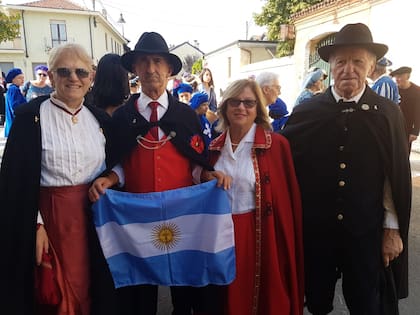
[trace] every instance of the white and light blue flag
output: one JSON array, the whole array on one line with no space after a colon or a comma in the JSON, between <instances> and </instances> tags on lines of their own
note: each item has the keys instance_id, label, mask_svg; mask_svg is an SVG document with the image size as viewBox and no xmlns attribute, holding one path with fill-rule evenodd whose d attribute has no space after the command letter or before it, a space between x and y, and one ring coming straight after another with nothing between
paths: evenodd
<instances>
[{"instance_id":1,"label":"white and light blue flag","mask_svg":"<svg viewBox=\"0 0 420 315\"><path fill-rule=\"evenodd\" d=\"M115 286L119 287L143 284L153 284L169 286L204 286L208 284L222 285L231 283L235 276L235 259L233 225L230 206L226 191L216 186L216 180L202 184L163 192L145 193L131 193L108 190L93 206L95 227L106 259L113 277Z\"/></svg>"}]
</instances>

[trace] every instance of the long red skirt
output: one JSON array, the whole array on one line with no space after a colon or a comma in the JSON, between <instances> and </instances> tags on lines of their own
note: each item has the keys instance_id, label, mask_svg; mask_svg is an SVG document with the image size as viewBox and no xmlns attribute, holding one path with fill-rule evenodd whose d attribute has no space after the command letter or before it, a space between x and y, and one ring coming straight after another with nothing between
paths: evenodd
<instances>
[{"instance_id":1,"label":"long red skirt","mask_svg":"<svg viewBox=\"0 0 420 315\"><path fill-rule=\"evenodd\" d=\"M287 263L281 256L286 250L282 241L277 238L273 222L266 222L262 224L261 265L259 292L258 296L255 296L256 254L256 236L255 211L247 213L233 215L235 239L236 267L236 278L227 288L225 310L227 315L287 315L291 314L290 296L288 292L288 287L285 273L289 268L286 267Z\"/></svg>"},{"instance_id":2,"label":"long red skirt","mask_svg":"<svg viewBox=\"0 0 420 315\"><path fill-rule=\"evenodd\" d=\"M87 225L87 210L89 206L88 195L87 196L89 185L76 185L78 186L60 187L42 187L40 193L40 210L49 239L50 247L49 251L53 257L52 267L55 272L62 299L57 308L56 315L89 315L90 309L89 287L90 287L88 246Z\"/></svg>"}]
</instances>

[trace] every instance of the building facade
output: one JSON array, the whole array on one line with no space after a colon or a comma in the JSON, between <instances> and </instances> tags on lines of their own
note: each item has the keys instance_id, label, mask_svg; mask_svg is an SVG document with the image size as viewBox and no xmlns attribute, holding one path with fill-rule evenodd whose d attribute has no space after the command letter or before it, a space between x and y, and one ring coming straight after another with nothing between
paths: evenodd
<instances>
[{"instance_id":1,"label":"building facade","mask_svg":"<svg viewBox=\"0 0 420 315\"><path fill-rule=\"evenodd\" d=\"M44 0L17 5L4 5L3 8L11 13L20 15L20 36L12 41L0 43L0 68L5 73L14 66L22 69L27 79L34 79L33 68L40 64L48 64L49 52L53 47L65 43L78 43L85 47L92 59L92 64L96 64L104 54L109 53L123 54L127 46L128 41L123 37L117 29L102 13L85 9L69 1L63 0Z\"/></svg>"}]
</instances>

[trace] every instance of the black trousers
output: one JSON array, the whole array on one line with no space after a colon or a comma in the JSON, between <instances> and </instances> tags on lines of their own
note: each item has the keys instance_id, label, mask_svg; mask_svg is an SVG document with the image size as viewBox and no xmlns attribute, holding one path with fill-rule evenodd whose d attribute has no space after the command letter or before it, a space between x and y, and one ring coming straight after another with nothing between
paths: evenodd
<instances>
[{"instance_id":1,"label":"black trousers","mask_svg":"<svg viewBox=\"0 0 420 315\"><path fill-rule=\"evenodd\" d=\"M314 314L327 314L333 310L333 302L336 284L338 277L342 277L343 293L347 307L352 315L382 315L381 296L381 289L383 285L384 269L382 259L382 226L360 236L353 235L340 226L336 226L332 229L319 231L320 227L316 233L309 233L305 230L304 244L305 254L305 287L306 303L309 311Z\"/></svg>"},{"instance_id":2,"label":"black trousers","mask_svg":"<svg viewBox=\"0 0 420 315\"><path fill-rule=\"evenodd\" d=\"M222 314L221 286L209 285L204 287L191 287L185 286L175 287L171 287L171 295L173 307L172 315L188 315L195 314L218 315ZM157 311L158 286L153 285L141 285L137 286L124 287L117 289L118 315L155 315Z\"/></svg>"}]
</instances>

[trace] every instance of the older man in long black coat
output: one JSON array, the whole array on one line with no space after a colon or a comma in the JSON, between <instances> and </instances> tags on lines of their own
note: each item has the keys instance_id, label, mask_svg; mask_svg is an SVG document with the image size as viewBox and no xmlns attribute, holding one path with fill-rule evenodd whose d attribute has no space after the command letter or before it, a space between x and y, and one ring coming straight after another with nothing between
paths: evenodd
<instances>
[{"instance_id":1,"label":"older man in long black coat","mask_svg":"<svg viewBox=\"0 0 420 315\"><path fill-rule=\"evenodd\" d=\"M314 314L326 314L331 312L337 275L342 276L344 297L351 314L366 314L373 315L398 313L397 298L407 297L407 241L411 202L411 181L403 118L399 108L395 104L373 92L366 84L366 77L373 69L376 60L382 57L388 49L386 45L374 43L369 28L363 24L350 24L343 27L336 35L335 43L318 49L321 58L330 63L334 84L326 92L303 103L294 110L283 132L290 142L302 195L304 218L305 288L308 310Z\"/></svg>"}]
</instances>

